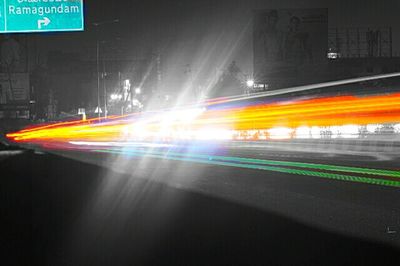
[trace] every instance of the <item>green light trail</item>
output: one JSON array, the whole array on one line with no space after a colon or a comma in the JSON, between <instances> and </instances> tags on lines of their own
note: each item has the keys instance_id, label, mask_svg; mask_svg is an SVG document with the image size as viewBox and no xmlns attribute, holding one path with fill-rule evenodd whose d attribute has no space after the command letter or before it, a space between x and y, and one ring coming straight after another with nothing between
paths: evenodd
<instances>
[{"instance_id":1,"label":"green light trail","mask_svg":"<svg viewBox=\"0 0 400 266\"><path fill-rule=\"evenodd\" d=\"M322 170L336 171L349 172L394 177L399 177L399 171L395 171L363 168L314 164L292 162L272 161L255 159L219 156L213 156L194 154L165 153L153 151L148 152L135 150L131 151L101 150L96 150L96 152L120 154L138 157L147 157L160 159L164 159L214 165L235 167L242 168L261 170L299 175L317 177L329 179L377 185L395 187L400 187L400 181L356 176L324 172L287 168L279 167L270 165L276 165L281 166L310 168ZM349 168L349 171L344 170ZM383 174L388 172L388 175Z\"/></svg>"},{"instance_id":2,"label":"green light trail","mask_svg":"<svg viewBox=\"0 0 400 266\"><path fill-rule=\"evenodd\" d=\"M284 166L293 167L315 169L342 172L363 174L370 175L391 177L400 178L400 171L367 168L353 167L331 165L307 163L295 162L279 161L259 159L248 158L207 155L188 153L164 152L151 151L152 154L173 156L180 157L188 157L211 160L226 161L255 164ZM128 150L137 153L146 154L150 153L148 151L136 150Z\"/></svg>"}]
</instances>

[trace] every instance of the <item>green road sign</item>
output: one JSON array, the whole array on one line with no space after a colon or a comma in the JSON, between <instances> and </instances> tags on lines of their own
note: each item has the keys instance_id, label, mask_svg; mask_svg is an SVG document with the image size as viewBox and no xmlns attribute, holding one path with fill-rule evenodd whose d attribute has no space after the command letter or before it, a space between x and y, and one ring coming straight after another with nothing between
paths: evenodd
<instances>
[{"instance_id":1,"label":"green road sign","mask_svg":"<svg viewBox=\"0 0 400 266\"><path fill-rule=\"evenodd\" d=\"M59 31L83 31L84 25L83 0L0 0L0 33L40 32Z\"/></svg>"}]
</instances>

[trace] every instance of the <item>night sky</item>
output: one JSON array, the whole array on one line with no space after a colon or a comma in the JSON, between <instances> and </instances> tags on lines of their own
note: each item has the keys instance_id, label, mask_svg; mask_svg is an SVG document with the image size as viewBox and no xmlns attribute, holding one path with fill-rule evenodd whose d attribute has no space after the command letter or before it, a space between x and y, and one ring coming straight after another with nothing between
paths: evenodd
<instances>
[{"instance_id":1,"label":"night sky","mask_svg":"<svg viewBox=\"0 0 400 266\"><path fill-rule=\"evenodd\" d=\"M102 38L122 37L127 41L148 45L148 41L164 42L171 39L181 40L196 36L206 38L213 33L221 33L227 31L240 32L252 18L252 10L272 8L311 8L316 7L329 8L329 27L361 27L392 26L394 31L394 52L400 55L400 24L397 14L400 9L400 1L396 0L306 0L203 0L199 1L189 0L148 0L144 1L126 0L111 1L103 0L85 0L86 14L86 29L84 33L60 34L52 34L51 42L61 40L64 44L66 40L81 42L82 38L89 40L94 38L92 22L106 21L118 18L121 22L117 25L102 26Z\"/></svg>"},{"instance_id":2,"label":"night sky","mask_svg":"<svg viewBox=\"0 0 400 266\"><path fill-rule=\"evenodd\" d=\"M386 27L391 26L393 30L393 52L395 56L400 56L400 25L397 12L400 8L400 0L276 0L201 0L197 1L189 0L149 0L143 1L121 0L116 1L98 0L85 0L86 26L84 32L62 33L56 33L36 35L44 58L48 51L57 50L80 53L82 57L93 60L95 55L96 35L93 23L119 19L120 23L103 25L99 29L98 38L110 44L103 49L112 54L111 46L117 47L125 59L142 59L146 57L157 49L162 49L164 64L168 66L164 73L164 82L170 84L181 84L177 77L182 75L186 65L190 65L196 78L201 79L208 78L212 79L211 69L224 69L235 59L243 73L252 73L253 69L252 40L252 24L253 10L273 8L329 8L329 27Z\"/></svg>"}]
</instances>

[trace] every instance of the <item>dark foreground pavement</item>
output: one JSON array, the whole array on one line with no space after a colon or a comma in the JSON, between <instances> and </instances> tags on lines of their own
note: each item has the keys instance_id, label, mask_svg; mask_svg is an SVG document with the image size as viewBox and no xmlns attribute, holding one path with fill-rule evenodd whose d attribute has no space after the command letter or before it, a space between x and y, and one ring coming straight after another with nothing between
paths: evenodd
<instances>
[{"instance_id":1,"label":"dark foreground pavement","mask_svg":"<svg viewBox=\"0 0 400 266\"><path fill-rule=\"evenodd\" d=\"M400 265L400 250L397 246L331 232L307 225L266 210L172 187L152 179L133 178L127 174L117 173L101 167L51 155L23 152L0 161L2 226L1 249L7 256L2 259L3 265L368 265ZM279 205L281 200L277 198L274 204Z\"/></svg>"}]
</instances>

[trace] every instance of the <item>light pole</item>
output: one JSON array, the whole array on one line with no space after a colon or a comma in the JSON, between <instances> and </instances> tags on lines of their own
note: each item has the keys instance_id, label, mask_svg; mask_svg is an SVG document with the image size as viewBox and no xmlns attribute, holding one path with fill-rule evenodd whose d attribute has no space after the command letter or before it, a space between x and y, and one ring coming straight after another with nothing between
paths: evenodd
<instances>
[{"instance_id":1,"label":"light pole","mask_svg":"<svg viewBox=\"0 0 400 266\"><path fill-rule=\"evenodd\" d=\"M109 21L95 22L91 24L95 27L96 27L96 60L97 80L97 106L98 116L99 120L101 118L100 107L101 103L100 98L100 65L99 61L100 57L100 48L99 31L99 27L104 25L107 24L111 24L118 23L120 19L115 19L111 21ZM105 103L105 108L104 113L105 111L105 118L107 114L106 115L107 109L106 111L107 106L106 101L107 103L106 94L104 99Z\"/></svg>"},{"instance_id":2,"label":"light pole","mask_svg":"<svg viewBox=\"0 0 400 266\"><path fill-rule=\"evenodd\" d=\"M105 65L104 59L103 61L103 67L102 76L103 82L104 104L104 118L107 118L108 109L107 108L107 90L106 79L107 75Z\"/></svg>"},{"instance_id":3,"label":"light pole","mask_svg":"<svg viewBox=\"0 0 400 266\"><path fill-rule=\"evenodd\" d=\"M255 83L256 82L252 79L247 79L246 84L246 90L245 94L249 95L254 89Z\"/></svg>"},{"instance_id":4,"label":"light pole","mask_svg":"<svg viewBox=\"0 0 400 266\"><path fill-rule=\"evenodd\" d=\"M100 82L99 65L99 41L97 36L96 49L96 59L97 77L97 107L96 109L98 113L98 117L99 119L101 118L100 107Z\"/></svg>"}]
</instances>

